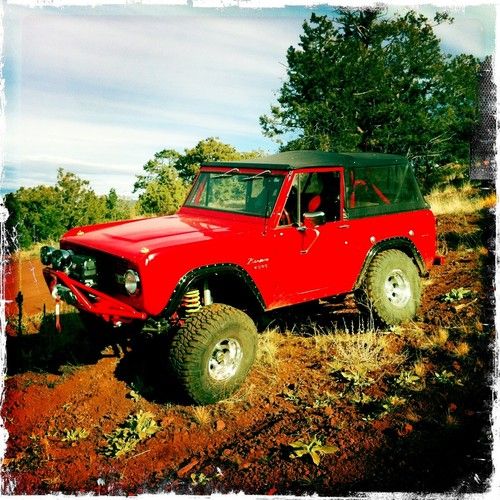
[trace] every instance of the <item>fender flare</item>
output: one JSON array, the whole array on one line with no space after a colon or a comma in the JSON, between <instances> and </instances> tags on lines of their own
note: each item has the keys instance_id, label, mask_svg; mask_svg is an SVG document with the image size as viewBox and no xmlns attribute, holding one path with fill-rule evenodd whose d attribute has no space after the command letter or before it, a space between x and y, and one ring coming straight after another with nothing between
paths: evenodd
<instances>
[{"instance_id":1,"label":"fender flare","mask_svg":"<svg viewBox=\"0 0 500 500\"><path fill-rule=\"evenodd\" d=\"M198 280L219 275L228 274L235 276L247 287L262 309L265 310L265 303L259 290L250 276L242 267L236 264L226 263L217 264L202 266L194 269L185 274L179 281L173 291L167 304L162 313L162 316L168 317L173 314L180 304L183 296L193 283Z\"/></svg>"},{"instance_id":2,"label":"fender flare","mask_svg":"<svg viewBox=\"0 0 500 500\"><path fill-rule=\"evenodd\" d=\"M419 272L420 276L424 276L428 274L423 258L413 242L408 238L398 237L380 241L370 249L365 258L362 268L353 288L355 290L361 287L369 267L374 257L379 253L391 249L400 250L409 256L415 263Z\"/></svg>"}]
</instances>

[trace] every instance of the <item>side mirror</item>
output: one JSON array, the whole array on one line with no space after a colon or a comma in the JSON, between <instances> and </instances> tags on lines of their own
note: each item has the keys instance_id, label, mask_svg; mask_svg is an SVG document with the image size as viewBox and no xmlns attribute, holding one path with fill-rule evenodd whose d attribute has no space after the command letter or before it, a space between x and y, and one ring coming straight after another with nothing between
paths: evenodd
<instances>
[{"instance_id":1,"label":"side mirror","mask_svg":"<svg viewBox=\"0 0 500 500\"><path fill-rule=\"evenodd\" d=\"M326 220L325 219L325 214L322 210L317 212L307 212L303 214L304 220L304 225L307 227L312 228L325 224Z\"/></svg>"}]
</instances>

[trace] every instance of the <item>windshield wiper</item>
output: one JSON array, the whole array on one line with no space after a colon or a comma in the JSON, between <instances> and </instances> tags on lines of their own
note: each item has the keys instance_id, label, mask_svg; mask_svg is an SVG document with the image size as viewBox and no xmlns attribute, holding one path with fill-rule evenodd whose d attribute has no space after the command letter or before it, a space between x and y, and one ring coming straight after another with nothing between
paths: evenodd
<instances>
[{"instance_id":1,"label":"windshield wiper","mask_svg":"<svg viewBox=\"0 0 500 500\"><path fill-rule=\"evenodd\" d=\"M271 172L270 170L265 170L263 171L251 176L243 178L243 181L247 181L252 180L257 178L261 178L264 174L268 175L272 173Z\"/></svg>"},{"instance_id":2,"label":"windshield wiper","mask_svg":"<svg viewBox=\"0 0 500 500\"><path fill-rule=\"evenodd\" d=\"M239 169L237 168L233 168L225 172L218 175L215 175L211 178L214 179L220 178L228 176L231 174L235 173L239 173Z\"/></svg>"}]
</instances>

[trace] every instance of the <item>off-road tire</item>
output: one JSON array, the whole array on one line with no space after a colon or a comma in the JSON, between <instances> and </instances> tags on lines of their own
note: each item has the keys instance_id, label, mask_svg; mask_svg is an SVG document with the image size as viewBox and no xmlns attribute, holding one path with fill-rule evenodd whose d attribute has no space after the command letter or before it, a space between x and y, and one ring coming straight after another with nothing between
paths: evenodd
<instances>
[{"instance_id":1,"label":"off-road tire","mask_svg":"<svg viewBox=\"0 0 500 500\"><path fill-rule=\"evenodd\" d=\"M174 336L169 351L170 367L186 395L197 404L209 404L227 398L239 388L245 379L255 359L257 340L257 332L254 322L243 312L225 304L213 304L203 308L188 319Z\"/></svg>"},{"instance_id":2,"label":"off-road tire","mask_svg":"<svg viewBox=\"0 0 500 500\"><path fill-rule=\"evenodd\" d=\"M396 325L412 319L416 315L421 299L421 284L418 269L410 257L399 250L391 249L377 254L369 265L363 287L365 301L363 305L373 316L374 320L386 325Z\"/></svg>"}]
</instances>

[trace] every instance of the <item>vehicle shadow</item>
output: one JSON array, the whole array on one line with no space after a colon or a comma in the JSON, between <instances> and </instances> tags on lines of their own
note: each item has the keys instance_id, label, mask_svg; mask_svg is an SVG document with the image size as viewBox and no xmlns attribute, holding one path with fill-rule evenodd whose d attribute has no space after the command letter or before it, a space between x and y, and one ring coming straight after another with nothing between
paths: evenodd
<instances>
[{"instance_id":1,"label":"vehicle shadow","mask_svg":"<svg viewBox=\"0 0 500 500\"><path fill-rule=\"evenodd\" d=\"M54 314L48 314L42 318L34 333L14 334L13 329L6 335L7 365L7 375L11 376L28 372L52 373L58 375L64 372L64 367L96 364L103 357L115 357L119 358L115 373L117 379L123 381L138 395L152 402L163 404L190 404L182 395L174 375L168 368L168 352L171 335L146 336L141 333L132 338L126 338L118 331L114 332L86 331L76 311L61 314L61 331L56 331ZM363 315L355 308L354 302L349 300L339 303L320 302L292 307L275 312L266 317L268 328L303 336L311 336L336 331L362 331L366 328ZM259 327L261 333L266 328Z\"/></svg>"},{"instance_id":2,"label":"vehicle shadow","mask_svg":"<svg viewBox=\"0 0 500 500\"><path fill-rule=\"evenodd\" d=\"M110 331L87 331L81 322L77 312L61 313L60 321L62 326L61 331L56 331L54 314L45 315L36 326L33 333L15 334L13 324L8 325L6 339L7 365L7 376L13 376L28 372L49 373L57 375L63 374L67 366L94 365L102 358L111 357L119 358L116 370L116 377L125 383L139 395L151 401L163 404L180 404L184 402L170 373L167 364L168 336L146 337L140 334L133 338L127 338L119 329Z\"/></svg>"},{"instance_id":3,"label":"vehicle shadow","mask_svg":"<svg viewBox=\"0 0 500 500\"><path fill-rule=\"evenodd\" d=\"M170 338L168 334L149 336L138 334L135 338L131 339L123 356L119 361L115 370L116 378L124 382L138 395L153 403L167 405L171 404L182 405L191 403L183 395L176 380L174 375L169 368L168 357Z\"/></svg>"},{"instance_id":4,"label":"vehicle shadow","mask_svg":"<svg viewBox=\"0 0 500 500\"><path fill-rule=\"evenodd\" d=\"M258 321L259 330L268 329L274 329L280 332L286 332L306 337L337 332L362 332L375 329L375 324L373 318L368 311L359 309L352 293L345 297L330 301L317 301L289 307L268 313Z\"/></svg>"},{"instance_id":5,"label":"vehicle shadow","mask_svg":"<svg viewBox=\"0 0 500 500\"><path fill-rule=\"evenodd\" d=\"M61 374L62 368L66 365L76 366L94 364L100 359L109 355L114 356L118 354L118 346L122 340L97 332L87 332L82 325L76 312L62 313L60 319L62 327L60 332L56 330L54 315L47 315L42 318L35 333L14 334L8 330L6 337L7 367L7 375L11 376L24 373L29 371L46 373ZM113 346L112 354L102 354L103 350L109 345Z\"/></svg>"}]
</instances>

